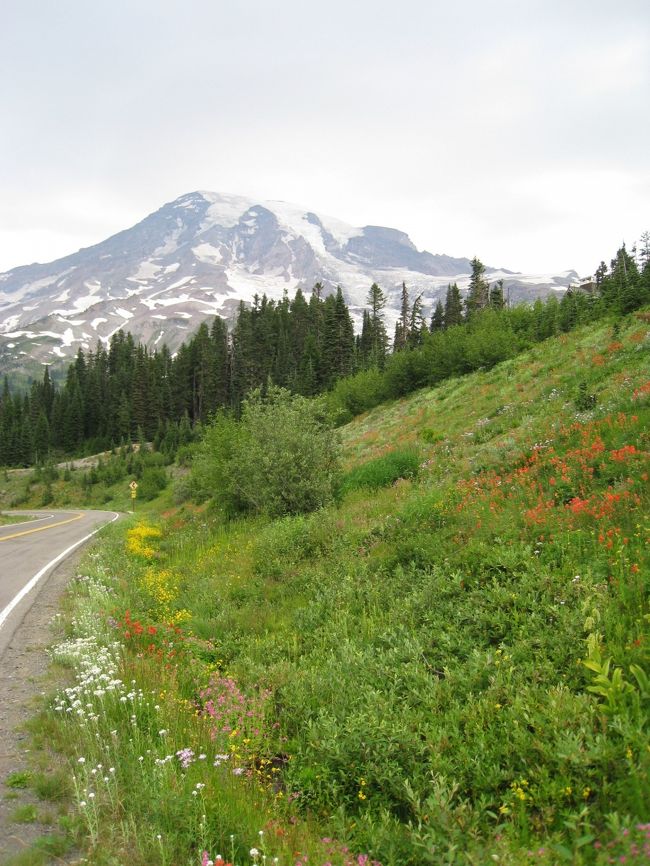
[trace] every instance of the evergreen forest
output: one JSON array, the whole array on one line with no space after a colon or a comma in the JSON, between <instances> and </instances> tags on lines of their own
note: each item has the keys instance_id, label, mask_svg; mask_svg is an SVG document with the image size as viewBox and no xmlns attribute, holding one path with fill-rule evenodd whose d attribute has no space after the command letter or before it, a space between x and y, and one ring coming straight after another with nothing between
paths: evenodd
<instances>
[{"instance_id":1,"label":"evergreen forest","mask_svg":"<svg viewBox=\"0 0 650 866\"><path fill-rule=\"evenodd\" d=\"M620 247L609 266L601 262L588 289L569 290L562 296L511 307L504 298L503 283L488 284L482 262L474 257L469 287L464 299L455 283L448 286L444 302L438 300L428 321L423 315L421 295L412 296L405 283L402 288L400 315L391 340L385 324L386 295L376 283L370 287L360 333L355 336L352 318L340 287L325 298L322 283L315 284L308 300L299 288L292 300L287 295L279 302L256 296L251 307L241 303L231 332L222 317L201 325L195 334L173 357L166 345L152 351L121 330L112 336L108 346L98 343L94 351L79 350L59 388L46 365L42 379L23 392L13 392L6 378L0 399L0 465L14 467L42 464L55 457L94 453L138 440L154 442L154 448L172 454L221 408L239 414L244 397L254 389L275 385L307 397L329 392L339 423L375 405L453 376L488 368L549 337L613 312L624 315L650 301L650 235L644 234L639 251Z\"/></svg>"}]
</instances>

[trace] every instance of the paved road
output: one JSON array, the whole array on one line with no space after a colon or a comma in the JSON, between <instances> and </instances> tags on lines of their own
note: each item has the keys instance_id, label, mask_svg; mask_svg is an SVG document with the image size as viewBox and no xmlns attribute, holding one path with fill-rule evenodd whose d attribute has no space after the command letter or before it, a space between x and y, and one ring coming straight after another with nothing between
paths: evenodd
<instances>
[{"instance_id":1,"label":"paved road","mask_svg":"<svg viewBox=\"0 0 650 866\"><path fill-rule=\"evenodd\" d=\"M116 512L94 511L44 511L40 512L21 512L34 517L27 522L0 527L0 653L10 638L10 634L17 626L36 596L39 586L59 563L93 535L100 526L118 518Z\"/></svg>"}]
</instances>

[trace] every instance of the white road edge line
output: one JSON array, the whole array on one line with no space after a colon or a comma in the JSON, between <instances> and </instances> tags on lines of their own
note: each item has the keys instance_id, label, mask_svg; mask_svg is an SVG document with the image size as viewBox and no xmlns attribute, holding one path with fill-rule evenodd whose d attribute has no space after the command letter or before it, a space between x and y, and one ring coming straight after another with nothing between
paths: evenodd
<instances>
[{"instance_id":1,"label":"white road edge line","mask_svg":"<svg viewBox=\"0 0 650 866\"><path fill-rule=\"evenodd\" d=\"M32 520L28 520L20 522L16 524L6 524L1 528L6 529L13 529L17 527L29 526L35 523L41 522L52 519L56 516L52 513L43 517ZM12 513L23 514L28 512L16 512L6 511L2 514L11 515ZM75 513L73 512L63 512L66 513Z\"/></svg>"},{"instance_id":2,"label":"white road edge line","mask_svg":"<svg viewBox=\"0 0 650 866\"><path fill-rule=\"evenodd\" d=\"M88 540L103 528L119 518L119 513L113 512L114 516L111 520L104 523L92 532L70 546L40 569L0 613L0 629L13 610L38 582L51 568L68 555L76 548Z\"/></svg>"}]
</instances>

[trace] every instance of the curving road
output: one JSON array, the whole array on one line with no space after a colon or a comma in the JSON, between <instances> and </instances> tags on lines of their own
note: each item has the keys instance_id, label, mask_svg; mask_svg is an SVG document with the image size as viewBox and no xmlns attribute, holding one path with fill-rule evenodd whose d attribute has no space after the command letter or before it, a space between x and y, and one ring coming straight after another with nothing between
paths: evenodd
<instances>
[{"instance_id":1,"label":"curving road","mask_svg":"<svg viewBox=\"0 0 650 866\"><path fill-rule=\"evenodd\" d=\"M117 519L119 515L115 512L95 511L51 511L35 512L12 512L34 517L27 522L0 527L0 654L10 639L11 635L34 600L39 586L57 565L96 533L102 525Z\"/></svg>"}]
</instances>

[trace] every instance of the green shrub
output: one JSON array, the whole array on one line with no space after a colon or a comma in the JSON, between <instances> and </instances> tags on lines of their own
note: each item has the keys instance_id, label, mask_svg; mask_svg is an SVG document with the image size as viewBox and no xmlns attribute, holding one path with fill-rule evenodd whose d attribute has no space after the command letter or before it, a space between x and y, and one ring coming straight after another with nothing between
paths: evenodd
<instances>
[{"instance_id":1,"label":"green shrub","mask_svg":"<svg viewBox=\"0 0 650 866\"><path fill-rule=\"evenodd\" d=\"M241 421L225 415L220 415L207 430L193 467L193 475L197 488L208 493L225 514L232 515L241 512L263 513L273 517L314 511L331 501L338 473L339 444L322 400L315 400L292 394L286 389L271 387L265 396L257 389L243 402Z\"/></svg>"},{"instance_id":2,"label":"green shrub","mask_svg":"<svg viewBox=\"0 0 650 866\"><path fill-rule=\"evenodd\" d=\"M148 501L155 498L167 485L168 481L165 469L161 467L145 467L138 483L138 498L144 501Z\"/></svg>"},{"instance_id":3,"label":"green shrub","mask_svg":"<svg viewBox=\"0 0 650 866\"><path fill-rule=\"evenodd\" d=\"M369 489L377 489L391 485L399 479L411 479L416 477L418 473L421 459L418 451L414 449L398 449L356 467L346 474L341 483L339 491L342 497L353 490L364 488Z\"/></svg>"},{"instance_id":4,"label":"green shrub","mask_svg":"<svg viewBox=\"0 0 650 866\"><path fill-rule=\"evenodd\" d=\"M355 416L376 406L386 399L387 394L384 374L376 368L371 368L340 380L336 384L329 396L329 400L334 409L340 414L339 423L345 423Z\"/></svg>"}]
</instances>

